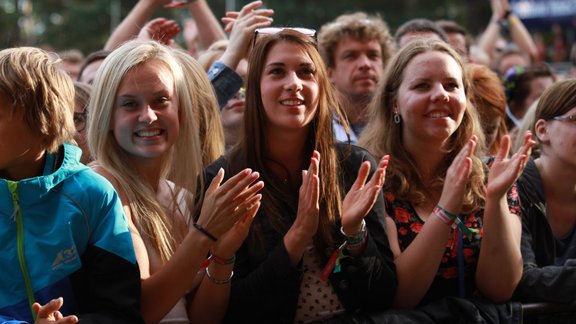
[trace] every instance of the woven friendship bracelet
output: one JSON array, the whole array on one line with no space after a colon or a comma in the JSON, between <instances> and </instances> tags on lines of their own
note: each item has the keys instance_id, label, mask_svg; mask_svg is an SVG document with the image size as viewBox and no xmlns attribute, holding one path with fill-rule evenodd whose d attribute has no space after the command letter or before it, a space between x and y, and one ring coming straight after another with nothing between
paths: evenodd
<instances>
[{"instance_id":1,"label":"woven friendship bracelet","mask_svg":"<svg viewBox=\"0 0 576 324\"><path fill-rule=\"evenodd\" d=\"M433 211L435 215L439 218L446 224L450 226L452 226L454 223L454 217L453 219L450 215L452 214L446 212L444 209L439 206L436 206Z\"/></svg>"},{"instance_id":2,"label":"woven friendship bracelet","mask_svg":"<svg viewBox=\"0 0 576 324\"><path fill-rule=\"evenodd\" d=\"M478 229L471 229L466 226L460 219L457 214L453 214L447 211L439 205L437 205L434 210L434 214L444 221L447 224L452 226L456 225L462 232L469 237L472 237L480 232Z\"/></svg>"}]
</instances>

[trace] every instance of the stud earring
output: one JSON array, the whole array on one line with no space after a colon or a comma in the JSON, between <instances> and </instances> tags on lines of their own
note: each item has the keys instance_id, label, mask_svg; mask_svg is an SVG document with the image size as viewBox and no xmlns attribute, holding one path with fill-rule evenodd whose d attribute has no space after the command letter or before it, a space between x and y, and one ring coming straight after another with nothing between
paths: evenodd
<instances>
[{"instance_id":1,"label":"stud earring","mask_svg":"<svg viewBox=\"0 0 576 324\"><path fill-rule=\"evenodd\" d=\"M399 113L395 111L394 113L393 120L395 124L400 124L401 120L401 118L399 114L397 114Z\"/></svg>"}]
</instances>

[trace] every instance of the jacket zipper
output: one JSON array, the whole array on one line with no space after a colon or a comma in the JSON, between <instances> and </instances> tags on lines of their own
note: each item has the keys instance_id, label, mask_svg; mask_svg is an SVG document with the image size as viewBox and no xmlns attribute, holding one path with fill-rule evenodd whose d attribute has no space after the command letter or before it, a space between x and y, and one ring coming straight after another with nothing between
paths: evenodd
<instances>
[{"instance_id":1,"label":"jacket zipper","mask_svg":"<svg viewBox=\"0 0 576 324\"><path fill-rule=\"evenodd\" d=\"M19 262L20 266L24 279L28 300L30 309L33 316L34 320L36 320L36 315L32 307L35 301L35 299L32 287L30 276L28 271L24 254L24 241L22 212L20 208L19 199L17 191L18 186L18 182L8 181L8 186L10 191L12 195L13 204L14 208L13 219L15 220L17 228L17 249Z\"/></svg>"}]
</instances>

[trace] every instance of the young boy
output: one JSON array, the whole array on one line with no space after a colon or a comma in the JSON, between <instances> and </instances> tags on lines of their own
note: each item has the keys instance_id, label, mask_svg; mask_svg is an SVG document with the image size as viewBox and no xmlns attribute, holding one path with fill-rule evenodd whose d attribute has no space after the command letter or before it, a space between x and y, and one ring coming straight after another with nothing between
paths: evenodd
<instances>
[{"instance_id":1,"label":"young boy","mask_svg":"<svg viewBox=\"0 0 576 324\"><path fill-rule=\"evenodd\" d=\"M74 90L72 81L59 66L57 58L37 48L23 47L0 50L0 263L2 267L0 279L0 322L49 322L61 319L65 322L141 323L142 319L139 314L140 278L129 231L117 194L107 181L79 162L81 150L67 142L72 140L75 133L73 120Z\"/></svg>"}]
</instances>

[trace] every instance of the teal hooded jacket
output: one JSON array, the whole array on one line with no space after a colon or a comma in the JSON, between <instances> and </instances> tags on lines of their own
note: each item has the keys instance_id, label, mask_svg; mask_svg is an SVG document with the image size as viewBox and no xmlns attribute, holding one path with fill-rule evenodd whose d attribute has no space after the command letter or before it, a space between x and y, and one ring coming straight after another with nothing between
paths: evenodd
<instances>
[{"instance_id":1,"label":"teal hooded jacket","mask_svg":"<svg viewBox=\"0 0 576 324\"><path fill-rule=\"evenodd\" d=\"M70 144L64 144L56 154L47 154L43 175L14 182L0 178L0 323L32 323L35 319L30 307L35 301L43 305L55 298L64 297L64 305L60 311L65 315L77 315L82 323L142 323L139 313L140 287L140 276L126 219L118 196L111 184L79 161L81 150Z\"/></svg>"}]
</instances>

